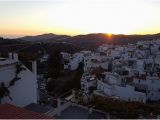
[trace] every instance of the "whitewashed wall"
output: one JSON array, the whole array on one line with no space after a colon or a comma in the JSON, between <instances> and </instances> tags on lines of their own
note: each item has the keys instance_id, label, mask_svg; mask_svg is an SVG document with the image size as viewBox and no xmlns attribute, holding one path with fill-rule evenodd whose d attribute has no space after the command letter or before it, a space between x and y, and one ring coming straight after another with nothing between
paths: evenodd
<instances>
[{"instance_id":1,"label":"whitewashed wall","mask_svg":"<svg viewBox=\"0 0 160 120\"><path fill-rule=\"evenodd\" d=\"M13 100L12 101L7 97L6 97L2 99L2 103L10 103L15 105L20 106L22 107L27 105L31 103L37 103L37 82L36 77L32 72L27 69L24 71L20 72L19 76L21 79L15 82L15 84L9 88L10 94ZM15 77L15 72L16 70L15 65L12 65L12 66L0 68L0 81L2 81L8 86L10 81Z\"/></svg>"},{"instance_id":2,"label":"whitewashed wall","mask_svg":"<svg viewBox=\"0 0 160 120\"><path fill-rule=\"evenodd\" d=\"M112 96L118 97L123 100L128 101L128 100L133 101L145 102L144 103L146 102L146 97L145 93L138 92L134 90L134 87L128 85L124 87L116 85L114 85L112 86L107 84L100 81L97 81L97 89L104 92L104 94L108 95L106 96L110 96L114 97Z\"/></svg>"}]
</instances>

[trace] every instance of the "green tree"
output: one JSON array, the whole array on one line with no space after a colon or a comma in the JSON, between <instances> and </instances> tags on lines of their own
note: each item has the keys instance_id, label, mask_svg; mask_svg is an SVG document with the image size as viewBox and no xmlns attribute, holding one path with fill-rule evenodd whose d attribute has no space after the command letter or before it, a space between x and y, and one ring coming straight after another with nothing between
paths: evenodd
<instances>
[{"instance_id":1,"label":"green tree","mask_svg":"<svg viewBox=\"0 0 160 120\"><path fill-rule=\"evenodd\" d=\"M12 101L12 98L10 96L10 92L6 86L5 86L4 82L1 82L0 87L0 105L1 103L1 99L6 96L8 96Z\"/></svg>"},{"instance_id":2,"label":"green tree","mask_svg":"<svg viewBox=\"0 0 160 120\"><path fill-rule=\"evenodd\" d=\"M55 52L49 56L49 58L47 62L48 62L48 77L54 78L55 79L59 77L62 69L63 69L62 58L62 56L61 56L59 51L57 51Z\"/></svg>"}]
</instances>

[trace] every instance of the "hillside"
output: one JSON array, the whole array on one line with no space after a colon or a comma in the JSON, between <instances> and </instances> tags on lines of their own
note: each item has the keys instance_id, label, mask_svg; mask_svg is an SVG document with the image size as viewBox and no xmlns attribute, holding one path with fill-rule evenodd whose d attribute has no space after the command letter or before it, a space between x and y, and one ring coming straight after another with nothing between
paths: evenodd
<instances>
[{"instance_id":1,"label":"hillside","mask_svg":"<svg viewBox=\"0 0 160 120\"><path fill-rule=\"evenodd\" d=\"M76 36L66 39L65 38L65 42L66 42L73 44L81 46L79 47L90 48L95 48L102 44L106 43L109 44L113 44L124 45L130 43L136 43L137 41L144 40L148 40L160 38L160 34L146 35L112 35L112 37L110 37L106 34L98 33L100 34L96 34L80 35Z\"/></svg>"},{"instance_id":2,"label":"hillside","mask_svg":"<svg viewBox=\"0 0 160 120\"><path fill-rule=\"evenodd\" d=\"M21 39L25 41L36 42L54 42L60 40L62 40L71 36L63 35L58 35L50 33L49 34L45 34L34 36L26 36L19 39Z\"/></svg>"},{"instance_id":3,"label":"hillside","mask_svg":"<svg viewBox=\"0 0 160 120\"><path fill-rule=\"evenodd\" d=\"M80 47L86 49L93 49L105 43L110 44L117 44L122 45L130 43L135 43L140 40L148 40L160 38L160 34L146 35L120 35L122 34L116 35L112 35L110 38L107 34L99 33L97 33L95 34L80 35L74 36L60 35L50 34L46 34L35 36L30 36L21 38L19 39L35 42L41 42L45 43L47 42L51 43L58 42L63 42L67 44L72 44L72 45Z\"/></svg>"},{"instance_id":4,"label":"hillside","mask_svg":"<svg viewBox=\"0 0 160 120\"><path fill-rule=\"evenodd\" d=\"M76 49L94 49L100 45L107 43L108 44L125 45L129 43L136 43L137 41L150 40L160 38L160 34L146 35L115 35L109 36L106 34L100 33L96 33L98 34L92 34L72 36L63 35L47 34L40 35L34 36L28 36L17 39L8 39L0 38L0 51L12 51L18 49L24 48L24 47L34 43L34 44L36 43L40 44L41 42L40 48L44 48L46 46L50 45L49 49L50 48L55 47L53 48L58 49L58 47L62 48L64 47L68 47Z\"/></svg>"}]
</instances>

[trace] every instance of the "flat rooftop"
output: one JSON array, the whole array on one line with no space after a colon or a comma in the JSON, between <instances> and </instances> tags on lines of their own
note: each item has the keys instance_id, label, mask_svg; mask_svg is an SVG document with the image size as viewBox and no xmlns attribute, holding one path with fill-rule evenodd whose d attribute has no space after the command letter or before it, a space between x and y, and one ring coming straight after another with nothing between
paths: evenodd
<instances>
[{"instance_id":1,"label":"flat rooftop","mask_svg":"<svg viewBox=\"0 0 160 120\"><path fill-rule=\"evenodd\" d=\"M24 107L25 109L36 112L40 113L44 113L48 112L51 108L43 106L33 103L30 104Z\"/></svg>"},{"instance_id":2,"label":"flat rooftop","mask_svg":"<svg viewBox=\"0 0 160 120\"><path fill-rule=\"evenodd\" d=\"M13 59L4 58L0 57L0 66L2 66L12 64L19 62Z\"/></svg>"},{"instance_id":3,"label":"flat rooftop","mask_svg":"<svg viewBox=\"0 0 160 120\"><path fill-rule=\"evenodd\" d=\"M90 114L89 115L89 110L87 109L76 106L71 106L69 107L63 111L61 112L61 116L56 116L58 115L54 116L54 118L59 119L104 119L106 115L103 113L98 112L93 110L94 111Z\"/></svg>"}]
</instances>

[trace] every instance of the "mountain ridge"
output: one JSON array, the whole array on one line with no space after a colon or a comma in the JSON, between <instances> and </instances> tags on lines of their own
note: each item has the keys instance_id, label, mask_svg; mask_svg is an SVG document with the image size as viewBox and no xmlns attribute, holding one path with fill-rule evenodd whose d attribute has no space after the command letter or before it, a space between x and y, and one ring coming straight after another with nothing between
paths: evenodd
<instances>
[{"instance_id":1,"label":"mountain ridge","mask_svg":"<svg viewBox=\"0 0 160 120\"><path fill-rule=\"evenodd\" d=\"M57 39L55 40L66 38L71 36L65 35L59 35L51 33L46 33L44 34L32 36L26 36L19 38L25 41L36 42L44 41L44 40Z\"/></svg>"},{"instance_id":2,"label":"mountain ridge","mask_svg":"<svg viewBox=\"0 0 160 120\"><path fill-rule=\"evenodd\" d=\"M93 49L103 44L109 44L120 45L133 44L137 42L138 41L149 40L156 39L160 39L160 33L154 34L139 35L135 34L134 35L116 34L112 34L112 35L104 33L94 33L82 35L71 36L65 35L58 35L51 33L47 33L45 34L34 36L27 36L19 38L18 37L18 41L26 42L28 43L32 42L37 43L50 43L48 44L57 43L61 43L73 45L79 47L86 49ZM10 39L12 41L14 41L14 39Z\"/></svg>"}]
</instances>

